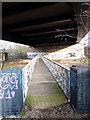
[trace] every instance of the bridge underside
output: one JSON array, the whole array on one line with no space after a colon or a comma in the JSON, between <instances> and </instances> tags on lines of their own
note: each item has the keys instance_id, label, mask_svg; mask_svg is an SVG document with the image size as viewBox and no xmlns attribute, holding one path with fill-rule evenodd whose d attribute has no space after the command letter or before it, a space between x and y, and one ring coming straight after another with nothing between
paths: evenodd
<instances>
[{"instance_id":1,"label":"bridge underside","mask_svg":"<svg viewBox=\"0 0 90 120\"><path fill-rule=\"evenodd\" d=\"M75 44L77 40L77 35L78 31L77 27L77 23L75 20L75 13L74 9L73 4L69 2L69 3L62 2L58 3L48 2L31 2L27 3L21 2L15 2L8 3L10 2L6 2L2 4L2 17L3 15L2 24L2 39L23 44L29 45L34 47L58 45L68 45Z\"/></svg>"}]
</instances>

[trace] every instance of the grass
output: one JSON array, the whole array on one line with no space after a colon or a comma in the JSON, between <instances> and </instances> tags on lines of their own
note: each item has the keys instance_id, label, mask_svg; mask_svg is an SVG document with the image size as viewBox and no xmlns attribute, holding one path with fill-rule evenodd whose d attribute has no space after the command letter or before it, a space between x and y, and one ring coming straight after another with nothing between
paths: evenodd
<instances>
[{"instance_id":1,"label":"grass","mask_svg":"<svg viewBox=\"0 0 90 120\"><path fill-rule=\"evenodd\" d=\"M24 108L21 113L21 115L27 115L27 112Z\"/></svg>"},{"instance_id":2,"label":"grass","mask_svg":"<svg viewBox=\"0 0 90 120\"><path fill-rule=\"evenodd\" d=\"M88 63L89 59L87 58L81 58L80 61L82 63Z\"/></svg>"},{"instance_id":3,"label":"grass","mask_svg":"<svg viewBox=\"0 0 90 120\"><path fill-rule=\"evenodd\" d=\"M4 65L3 69L16 68L22 69L25 65Z\"/></svg>"},{"instance_id":4,"label":"grass","mask_svg":"<svg viewBox=\"0 0 90 120\"><path fill-rule=\"evenodd\" d=\"M3 69L5 69L9 68L7 69L12 68L16 68L16 67L21 69L27 64L19 64L19 61L21 60L17 59L9 59L8 61L4 61ZM13 64L10 64L10 62L13 62ZM0 69L1 71L1 67L0 65ZM1 64L1 63L0 62L0 64Z\"/></svg>"}]
</instances>

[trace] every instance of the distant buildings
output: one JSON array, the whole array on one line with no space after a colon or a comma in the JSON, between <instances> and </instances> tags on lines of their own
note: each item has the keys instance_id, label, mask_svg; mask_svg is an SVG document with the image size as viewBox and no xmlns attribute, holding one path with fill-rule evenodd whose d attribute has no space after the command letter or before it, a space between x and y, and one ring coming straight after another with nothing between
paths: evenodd
<instances>
[{"instance_id":1,"label":"distant buildings","mask_svg":"<svg viewBox=\"0 0 90 120\"><path fill-rule=\"evenodd\" d=\"M32 52L27 52L27 58L31 59L34 58L37 54L38 53Z\"/></svg>"}]
</instances>

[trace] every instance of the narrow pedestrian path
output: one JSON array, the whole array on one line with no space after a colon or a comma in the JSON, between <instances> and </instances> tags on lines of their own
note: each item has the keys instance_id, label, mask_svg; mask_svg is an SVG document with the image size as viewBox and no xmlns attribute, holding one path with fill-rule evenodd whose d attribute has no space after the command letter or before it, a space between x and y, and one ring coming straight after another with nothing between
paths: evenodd
<instances>
[{"instance_id":1,"label":"narrow pedestrian path","mask_svg":"<svg viewBox=\"0 0 90 120\"><path fill-rule=\"evenodd\" d=\"M48 108L52 106L56 106L66 102L67 101L66 98L61 89L50 72L49 71L43 62L41 58L37 59L35 67L32 78L29 88L28 93L28 95L26 99L25 104L33 108L38 108L42 109L44 108Z\"/></svg>"}]
</instances>

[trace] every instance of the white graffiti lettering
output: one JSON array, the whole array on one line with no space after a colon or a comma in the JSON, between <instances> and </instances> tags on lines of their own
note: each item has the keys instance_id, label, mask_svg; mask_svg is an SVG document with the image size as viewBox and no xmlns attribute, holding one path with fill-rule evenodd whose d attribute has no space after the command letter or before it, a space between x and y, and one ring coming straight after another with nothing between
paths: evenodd
<instances>
[{"instance_id":1,"label":"white graffiti lettering","mask_svg":"<svg viewBox=\"0 0 90 120\"><path fill-rule=\"evenodd\" d=\"M10 92L9 90L6 94L6 98L5 96L6 99L11 99L12 98L10 94Z\"/></svg>"},{"instance_id":2,"label":"white graffiti lettering","mask_svg":"<svg viewBox=\"0 0 90 120\"><path fill-rule=\"evenodd\" d=\"M0 99L3 99L4 95L4 91L2 90L0 90Z\"/></svg>"},{"instance_id":3,"label":"white graffiti lettering","mask_svg":"<svg viewBox=\"0 0 90 120\"><path fill-rule=\"evenodd\" d=\"M2 75L1 73L0 80L0 99L5 99L3 98L7 99L11 99L14 98L16 94L15 90L18 89L18 75L17 77L16 73L3 73Z\"/></svg>"},{"instance_id":4,"label":"white graffiti lettering","mask_svg":"<svg viewBox=\"0 0 90 120\"><path fill-rule=\"evenodd\" d=\"M15 95L15 91L12 91L13 92L11 92L13 99Z\"/></svg>"},{"instance_id":5,"label":"white graffiti lettering","mask_svg":"<svg viewBox=\"0 0 90 120\"><path fill-rule=\"evenodd\" d=\"M2 77L0 80L0 88L4 90L10 88L11 90L14 89L18 89L18 78L16 74L15 73L9 74L11 73L4 73L4 75L3 73L1 77Z\"/></svg>"}]
</instances>

